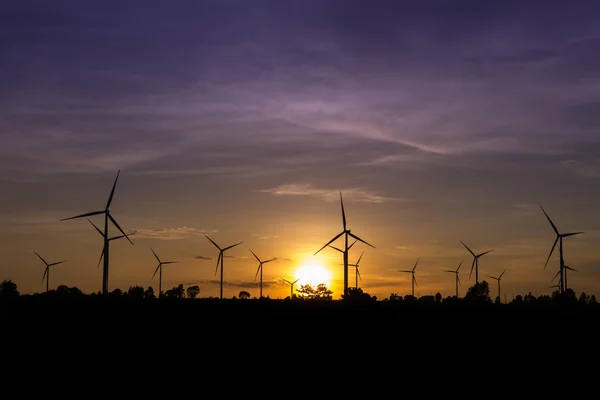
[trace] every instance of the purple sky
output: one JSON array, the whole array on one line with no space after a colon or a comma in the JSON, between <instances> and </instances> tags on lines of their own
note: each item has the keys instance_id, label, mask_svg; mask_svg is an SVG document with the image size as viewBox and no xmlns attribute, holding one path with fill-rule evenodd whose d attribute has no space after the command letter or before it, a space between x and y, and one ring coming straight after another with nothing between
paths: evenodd
<instances>
[{"instance_id":1,"label":"purple sky","mask_svg":"<svg viewBox=\"0 0 600 400\"><path fill-rule=\"evenodd\" d=\"M122 169L111 212L126 231L137 231L133 247L124 242L112 242L110 288L159 285L150 279L156 264L149 245L166 259L180 262L164 267L163 288L199 281L202 296L218 295L218 285L213 285L216 250L201 234L202 229L223 246L244 240L225 261L226 297L237 295L242 286L257 296L256 263L248 248L265 257L291 258L265 265L266 294L284 298L290 290L279 278L292 279L295 269L311 261L306 258L341 230L338 194L342 190L350 228L377 248L353 248L351 261L365 251L361 265L362 289L380 297L410 292L410 277L396 271L411 268L418 257L419 294L454 294L454 277L440 270L454 268L464 259L463 292L474 282L467 280L471 259L459 239L477 251L495 250L481 259L480 274L497 276L506 268L502 288L510 299L513 293L548 293L559 260L554 256L545 271L543 266L555 236L539 207L541 203L561 230L587 232L564 241L566 262L579 271L568 276L574 291L600 294L600 212L600 7L596 1L395 1L371 0L59 1L8 0L0 12L0 180L2 187L0 224L0 280L12 279L23 293L39 292L44 267L32 250L51 260L69 259L52 271L51 286L66 284L89 292L101 290L101 269L95 268L102 244L99 237L85 220L57 222L62 218L104 207L117 170ZM324 251L318 261L330 268L335 296L340 294L341 258L336 251Z\"/></svg>"}]
</instances>

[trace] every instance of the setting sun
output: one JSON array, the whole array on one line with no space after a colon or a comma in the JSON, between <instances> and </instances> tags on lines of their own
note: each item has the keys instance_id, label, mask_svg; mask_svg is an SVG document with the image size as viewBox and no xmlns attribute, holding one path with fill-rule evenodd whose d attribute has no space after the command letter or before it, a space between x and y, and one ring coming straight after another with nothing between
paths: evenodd
<instances>
[{"instance_id":1,"label":"setting sun","mask_svg":"<svg viewBox=\"0 0 600 400\"><path fill-rule=\"evenodd\" d=\"M300 267L295 273L295 278L298 279L298 285L304 285L308 284L315 287L319 284L322 283L329 287L331 283L331 275L329 271L324 267L317 263L313 262Z\"/></svg>"}]
</instances>

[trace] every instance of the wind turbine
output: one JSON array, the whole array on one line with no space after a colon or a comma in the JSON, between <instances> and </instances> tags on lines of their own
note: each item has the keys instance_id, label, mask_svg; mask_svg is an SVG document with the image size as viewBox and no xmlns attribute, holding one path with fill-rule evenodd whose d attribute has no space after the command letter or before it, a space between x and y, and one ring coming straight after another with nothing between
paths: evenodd
<instances>
[{"instance_id":1,"label":"wind turbine","mask_svg":"<svg viewBox=\"0 0 600 400\"><path fill-rule=\"evenodd\" d=\"M418 258L412 270L401 270L397 272L400 272L411 273L412 277L412 295L414 298L414 288L416 284L416 279L414 274L415 272L415 270L419 261L419 259Z\"/></svg>"},{"instance_id":2,"label":"wind turbine","mask_svg":"<svg viewBox=\"0 0 600 400\"><path fill-rule=\"evenodd\" d=\"M348 243L348 237L350 236L359 241L366 244L371 247L375 248L374 246L368 243L352 233L350 229L347 229L347 225L343 202L341 191L340 193L340 197L342 216L343 227L343 231L338 234L334 237L326 244L316 252L313 254L315 255L319 253L322 249L328 246L340 237L344 235L345 244L343 252L344 275L344 289L343 294L347 296L348 286L348 252L349 248Z\"/></svg>"},{"instance_id":3,"label":"wind turbine","mask_svg":"<svg viewBox=\"0 0 600 400\"><path fill-rule=\"evenodd\" d=\"M224 252L244 242L237 243L224 248L219 247L218 245L203 232L203 234L219 251L219 255L217 261L215 273L215 276L220 266L220 299L224 298L223 297L223 276Z\"/></svg>"},{"instance_id":4,"label":"wind turbine","mask_svg":"<svg viewBox=\"0 0 600 400\"><path fill-rule=\"evenodd\" d=\"M497 280L498 286L498 297L502 296L501 295L501 289L500 291L501 285L501 279L504 274L507 271L505 270L497 277L492 276L488 275L485 276L489 276L487 277Z\"/></svg>"},{"instance_id":5,"label":"wind turbine","mask_svg":"<svg viewBox=\"0 0 600 400\"><path fill-rule=\"evenodd\" d=\"M121 235L114 237L108 239L109 242L113 240L115 240L129 236L133 235L136 233L131 233L128 235ZM104 234L89 218L87 219L90 224L94 226L95 229L99 232L102 237L104 237ZM99 261L97 267L99 267L104 255L104 249L103 247Z\"/></svg>"},{"instance_id":6,"label":"wind turbine","mask_svg":"<svg viewBox=\"0 0 600 400\"><path fill-rule=\"evenodd\" d=\"M46 292L50 291L49 290L49 283L50 267L56 265L66 262L66 260L50 263L46 262L38 253L34 251L34 252L42 261L46 266L42 279L42 284L45 278L46 280Z\"/></svg>"},{"instance_id":7,"label":"wind turbine","mask_svg":"<svg viewBox=\"0 0 600 400\"><path fill-rule=\"evenodd\" d=\"M476 255L466 244L461 241L463 245L473 256L474 257L469 277L470 280L473 270L474 266L475 268L476 280L476 284L480 283L479 282L478 277L478 259L482 256L492 251L493 249L484 252Z\"/></svg>"},{"instance_id":8,"label":"wind turbine","mask_svg":"<svg viewBox=\"0 0 600 400\"><path fill-rule=\"evenodd\" d=\"M358 283L359 277L362 282L362 280L359 270L359 263L364 253L364 251L363 251L355 264L349 264L349 266L352 266L356 268L356 273L355 280L356 278L355 288L358 289Z\"/></svg>"},{"instance_id":9,"label":"wind turbine","mask_svg":"<svg viewBox=\"0 0 600 400\"><path fill-rule=\"evenodd\" d=\"M564 265L563 248L563 238L583 233L585 232L579 232L563 233L561 234L542 206L540 205L541 208L556 234L556 238L554 242L545 264L544 269L545 269L554 250L558 241L559 245L559 252L560 264L559 273L562 277ZM565 290L565 285L566 283L564 279L561 279L560 284L560 294Z\"/></svg>"},{"instance_id":10,"label":"wind turbine","mask_svg":"<svg viewBox=\"0 0 600 400\"><path fill-rule=\"evenodd\" d=\"M561 275L561 270L555 275L551 281L552 283L556 277L560 275L559 280L559 289L563 286L562 283L564 278L564 290L568 289L567 280L567 270L578 272L577 270L566 265L563 265L562 272L563 272Z\"/></svg>"},{"instance_id":11,"label":"wind turbine","mask_svg":"<svg viewBox=\"0 0 600 400\"><path fill-rule=\"evenodd\" d=\"M282 278L283 280L284 281L291 285L291 292L290 299L294 298L293 297L293 288L295 283L298 282L299 278L292 282L291 282L287 280Z\"/></svg>"},{"instance_id":12,"label":"wind turbine","mask_svg":"<svg viewBox=\"0 0 600 400\"><path fill-rule=\"evenodd\" d=\"M100 211L95 211L67 218L61 219L62 221L102 214L104 215L104 231L103 235L104 243L103 252L104 264L103 271L102 294L104 295L108 294L109 257L109 228L108 224L109 219L115 227L127 238L129 242L133 245L133 243L115 220L110 213L109 209L111 205L120 171L119 169L109 197L105 209Z\"/></svg>"},{"instance_id":13,"label":"wind turbine","mask_svg":"<svg viewBox=\"0 0 600 400\"><path fill-rule=\"evenodd\" d=\"M460 268L463 262L462 260L456 270L442 270L445 272L453 273L455 274L456 292L456 296L458 299L458 293L459 289L458 288L460 284L459 273Z\"/></svg>"},{"instance_id":14,"label":"wind turbine","mask_svg":"<svg viewBox=\"0 0 600 400\"><path fill-rule=\"evenodd\" d=\"M161 261L157 254L156 254L152 248L150 248L156 259L157 259L158 263L157 267L153 274L152 279L153 279L156 274L157 271L159 271L159 298L162 294L162 267L163 265L177 263L177 261Z\"/></svg>"},{"instance_id":15,"label":"wind turbine","mask_svg":"<svg viewBox=\"0 0 600 400\"><path fill-rule=\"evenodd\" d=\"M263 274L263 264L266 263L277 260L277 258L272 258L264 261L260 260L258 256L250 249L249 248L250 251L258 261L259 263L255 278L255 280L258 275L258 274L260 270L260 293L259 298L262 298Z\"/></svg>"}]
</instances>

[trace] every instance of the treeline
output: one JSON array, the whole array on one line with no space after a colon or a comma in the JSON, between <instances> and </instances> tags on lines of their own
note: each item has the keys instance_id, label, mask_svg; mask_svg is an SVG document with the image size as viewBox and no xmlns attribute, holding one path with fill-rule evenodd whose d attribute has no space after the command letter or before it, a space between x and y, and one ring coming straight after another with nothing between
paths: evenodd
<instances>
[{"instance_id":1,"label":"treeline","mask_svg":"<svg viewBox=\"0 0 600 400\"><path fill-rule=\"evenodd\" d=\"M324 283L316 286L306 285L300 285L297 291L284 299L302 301L319 300L319 304L324 305L323 301L342 302L349 304L369 304L382 303L396 305L439 305L444 304L454 306L461 304L467 305L472 304L483 305L487 304L502 305L583 305L598 306L596 295L590 295L583 292L577 294L571 289L567 289L562 293L556 291L549 295L518 294L509 302L503 303L499 297L492 299L488 282L483 281L470 287L464 297L448 296L444 298L440 293L418 297L410 295L403 296L392 292L388 298L380 299L365 292L360 288L349 288L347 295L342 295L342 300L333 300L333 293ZM21 295L16 284L10 280L0 281L0 301L5 303L26 299L33 302L74 300L86 298L133 300L137 301L148 300L214 300L218 297L199 298L201 288L197 285L191 285L186 288L183 284L177 285L158 296L152 287L132 286L125 291L117 288L104 297L99 291L87 295L78 288L61 285L54 289L47 292ZM243 290L229 300L272 300L268 297L259 299L251 296L248 291Z\"/></svg>"}]
</instances>

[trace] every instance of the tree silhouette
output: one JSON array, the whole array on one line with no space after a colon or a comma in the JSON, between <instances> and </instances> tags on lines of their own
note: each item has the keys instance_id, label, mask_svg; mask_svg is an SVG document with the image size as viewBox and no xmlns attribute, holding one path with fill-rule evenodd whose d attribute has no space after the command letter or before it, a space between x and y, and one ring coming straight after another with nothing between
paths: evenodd
<instances>
[{"instance_id":1,"label":"tree silhouette","mask_svg":"<svg viewBox=\"0 0 600 400\"><path fill-rule=\"evenodd\" d=\"M141 286L130 286L127 292L128 297L132 299L139 300L143 299L145 297L144 294L145 292L143 287Z\"/></svg>"},{"instance_id":2,"label":"tree silhouette","mask_svg":"<svg viewBox=\"0 0 600 400\"><path fill-rule=\"evenodd\" d=\"M170 289L165 292L165 296L167 297L176 298L183 298L185 293L184 289L183 284L179 284L179 285Z\"/></svg>"},{"instance_id":3,"label":"tree silhouette","mask_svg":"<svg viewBox=\"0 0 600 400\"><path fill-rule=\"evenodd\" d=\"M189 286L186 290L187 297L191 299L195 299L199 294L200 293L200 289L198 285L192 285L194 286Z\"/></svg>"},{"instance_id":4,"label":"tree silhouette","mask_svg":"<svg viewBox=\"0 0 600 400\"><path fill-rule=\"evenodd\" d=\"M403 297L402 296L397 294L398 293L391 293L389 299L391 301L402 301L403 299Z\"/></svg>"},{"instance_id":5,"label":"tree silhouette","mask_svg":"<svg viewBox=\"0 0 600 400\"><path fill-rule=\"evenodd\" d=\"M240 291L238 295L239 298L242 299L246 299L250 298L250 293L246 291Z\"/></svg>"},{"instance_id":6,"label":"tree silhouette","mask_svg":"<svg viewBox=\"0 0 600 400\"><path fill-rule=\"evenodd\" d=\"M18 297L20 293L19 292L15 283L10 280L5 280L0 283L0 298L5 299L10 299Z\"/></svg>"},{"instance_id":7,"label":"tree silhouette","mask_svg":"<svg viewBox=\"0 0 600 400\"><path fill-rule=\"evenodd\" d=\"M300 296L297 297L310 300L317 300L315 299L326 300L331 300L333 292L327 288L327 286L323 283L319 283L316 288L309 284L301 285L297 292Z\"/></svg>"},{"instance_id":8,"label":"tree silhouette","mask_svg":"<svg viewBox=\"0 0 600 400\"><path fill-rule=\"evenodd\" d=\"M156 298L155 293L154 295L154 290L152 286L149 286L144 292L144 298L147 299L152 299Z\"/></svg>"},{"instance_id":9,"label":"tree silhouette","mask_svg":"<svg viewBox=\"0 0 600 400\"><path fill-rule=\"evenodd\" d=\"M374 301L376 300L376 297L371 297L368 293L364 293L361 288L357 288L349 287L346 295L342 294L342 300L355 303L364 303Z\"/></svg>"},{"instance_id":10,"label":"tree silhouette","mask_svg":"<svg viewBox=\"0 0 600 400\"><path fill-rule=\"evenodd\" d=\"M489 294L490 291L488 281L483 280L482 282L476 283L468 289L467 293L465 297L466 300L472 300L482 302L491 302Z\"/></svg>"}]
</instances>

